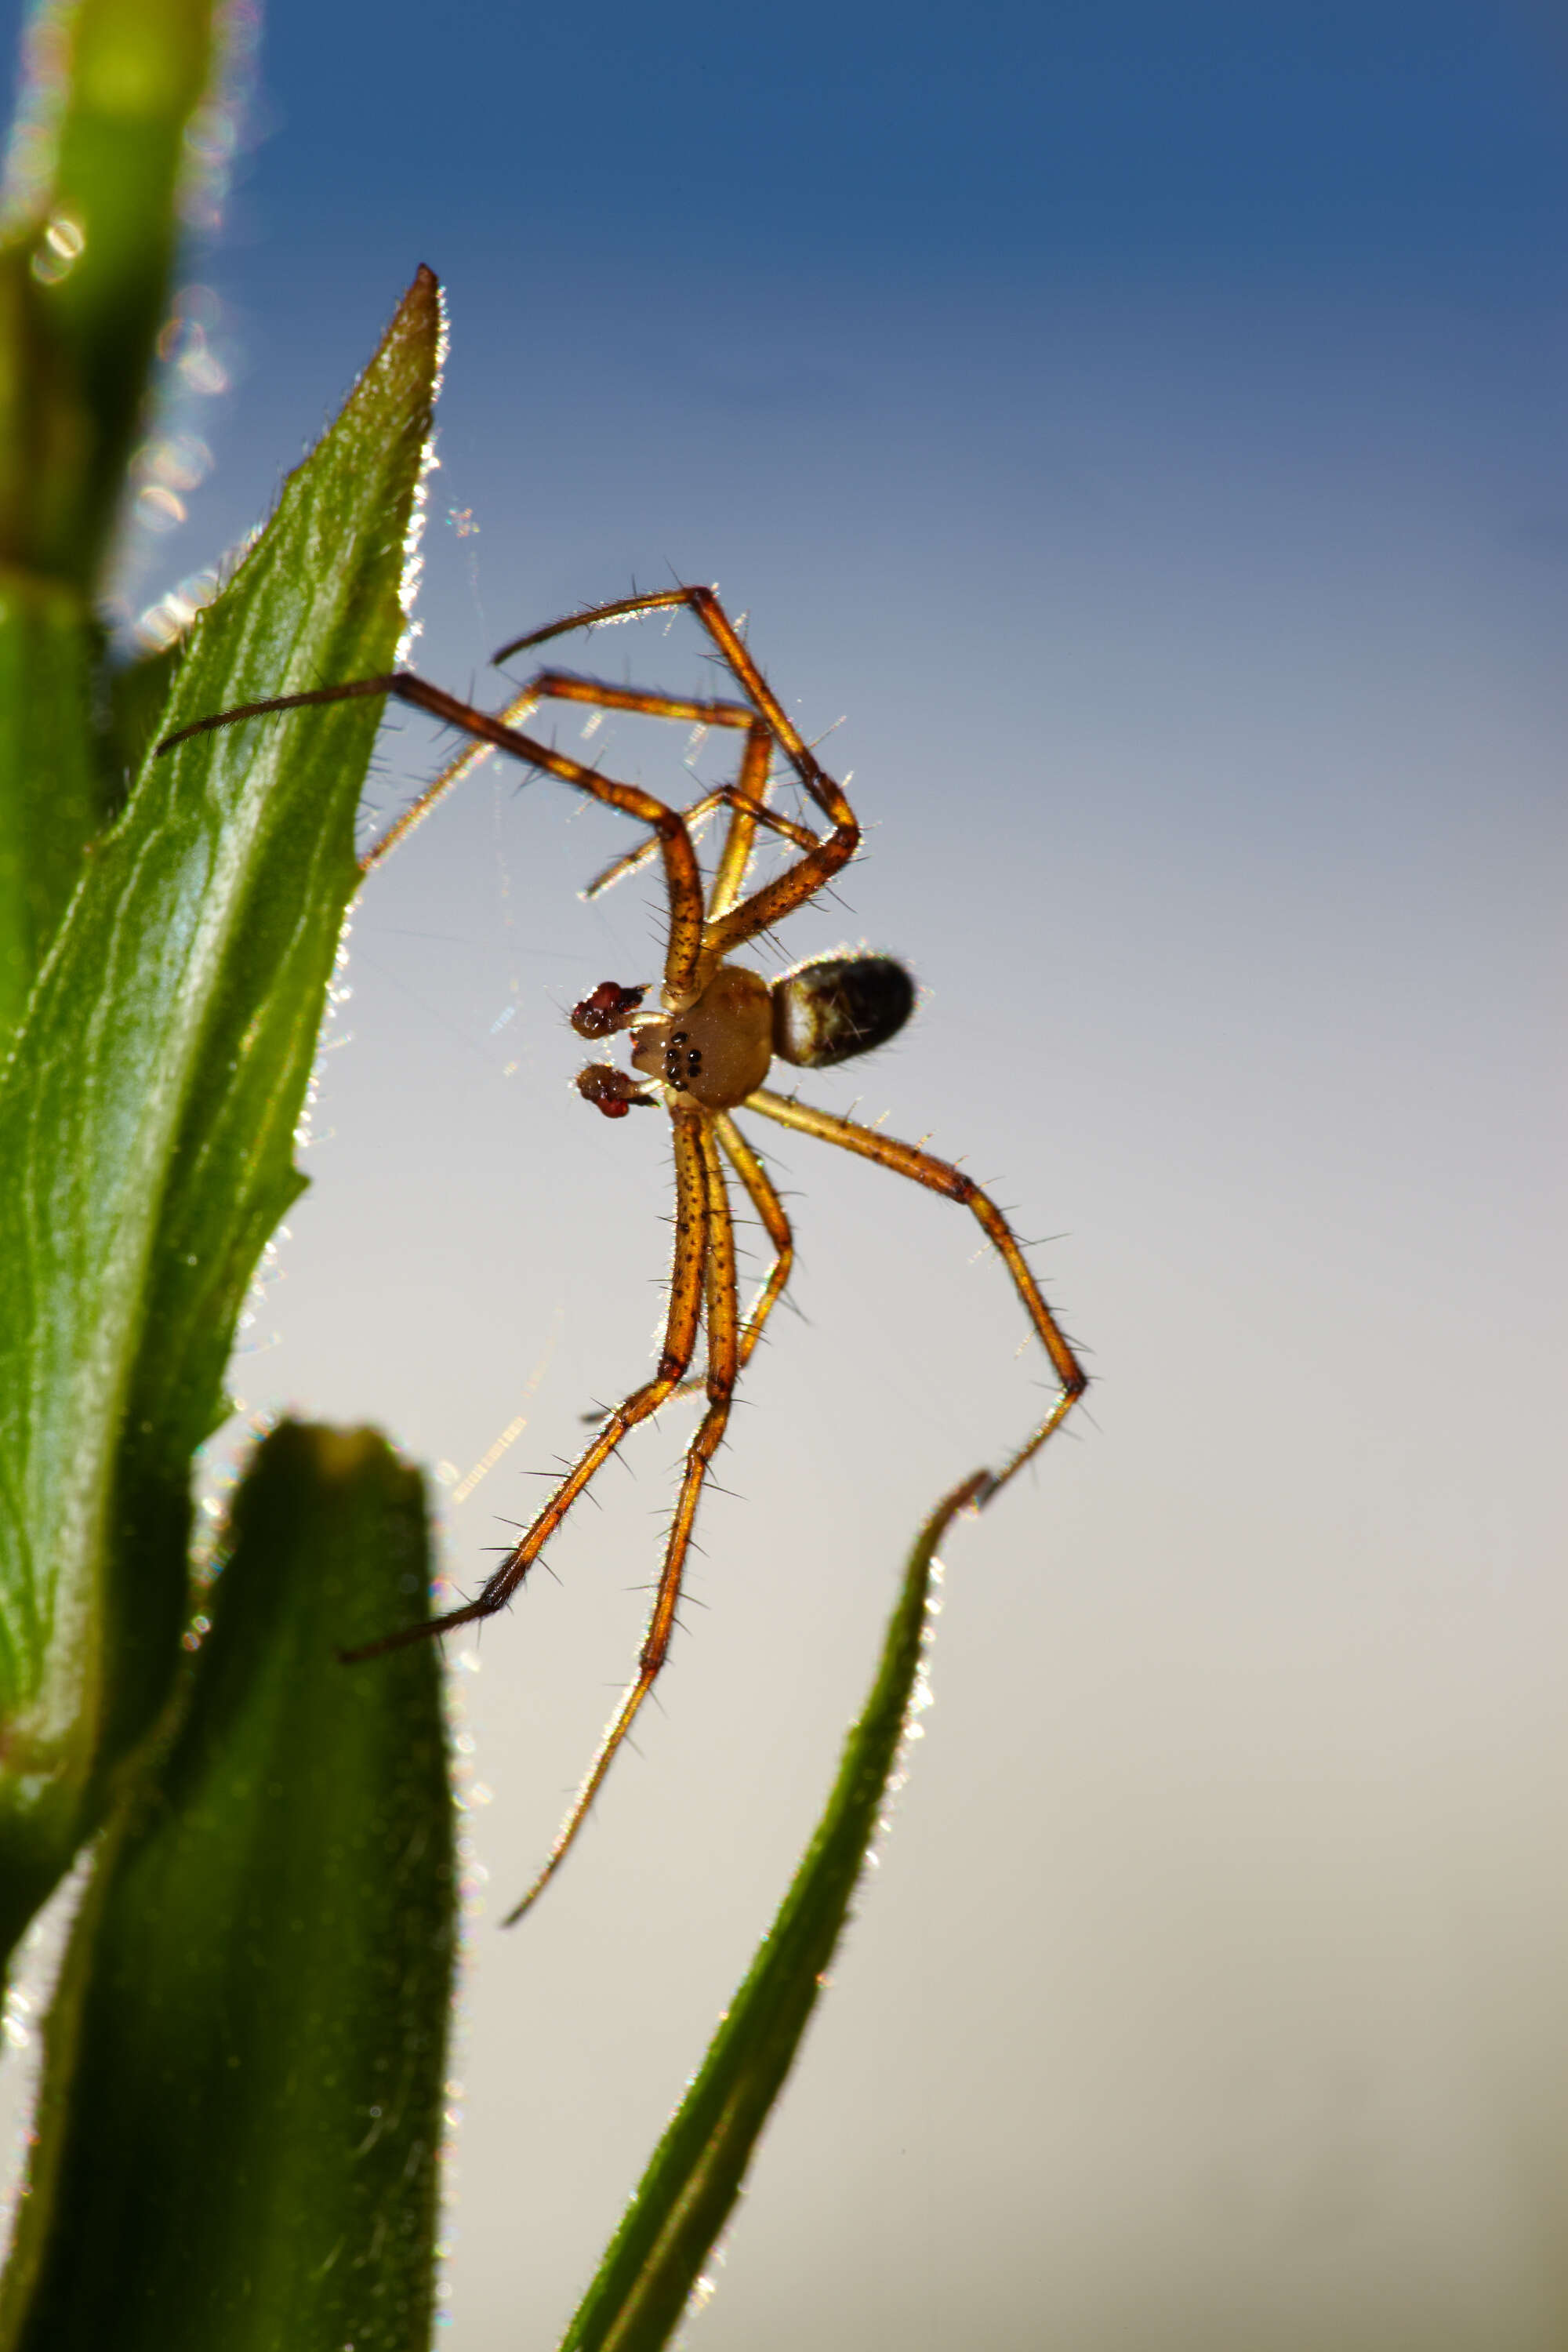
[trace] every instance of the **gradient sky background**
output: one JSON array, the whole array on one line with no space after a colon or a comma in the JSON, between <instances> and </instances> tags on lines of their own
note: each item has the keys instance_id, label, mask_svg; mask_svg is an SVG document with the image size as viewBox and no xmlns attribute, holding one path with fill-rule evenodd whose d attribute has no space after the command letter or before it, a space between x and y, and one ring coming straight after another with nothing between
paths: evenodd
<instances>
[{"instance_id":1,"label":"gradient sky background","mask_svg":"<svg viewBox=\"0 0 1568 2352\"><path fill-rule=\"evenodd\" d=\"M1561 1017L1568 36L1544 5L819 7L532 12L343 3L275 16L226 232L195 266L232 391L184 417L217 459L182 530L142 550L138 605L236 540L347 388L417 261L437 268L453 306L419 663L464 688L507 635L670 573L720 583L777 688L853 782L870 843L842 898L785 932L790 957L858 937L907 954L927 992L917 1024L881 1059L805 1089L957 1155L1010 1206L1100 1379L1088 1423L951 1546L931 1714L892 1833L691 2341L712 2351L906 2347L1544 2348L1568 2324L1562 1415ZM1005 1282L949 1207L816 1145L760 1134L799 1223L798 1306L752 1369L664 1700L548 1902L513 1936L493 1925L528 1880L635 1651L679 1430L647 1433L464 1679L491 1896L471 1927L449 2334L462 2352L552 2341L787 1877L869 1673L898 1560L935 1496L1026 1428L1039 1393ZM487 768L366 892L321 1087L311 1177L235 1377L248 1405L379 1422L452 1484L521 1411L528 1431L448 1526L451 1570L467 1584L590 1403L643 1378L667 1244L668 1137L656 1121L600 1122L569 1090L583 1055L561 1014L588 984L649 976L658 923L641 883L588 908L574 893L624 838L612 818ZM697 691L700 648L662 625L575 650L581 667ZM608 765L678 790L684 741L628 725L595 740ZM438 755L409 724L384 737L384 804Z\"/></svg>"}]
</instances>

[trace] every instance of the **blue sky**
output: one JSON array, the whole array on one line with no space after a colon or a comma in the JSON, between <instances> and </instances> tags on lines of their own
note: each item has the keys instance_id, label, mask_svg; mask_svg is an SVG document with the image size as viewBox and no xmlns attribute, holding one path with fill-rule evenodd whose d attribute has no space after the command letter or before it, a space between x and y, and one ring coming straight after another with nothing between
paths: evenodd
<instances>
[{"instance_id":1,"label":"blue sky","mask_svg":"<svg viewBox=\"0 0 1568 2352\"><path fill-rule=\"evenodd\" d=\"M458 10L435 37L425 11L390 6L371 42L353 13L280 16L268 33L267 78L278 99L289 167L262 167L266 201L298 235L437 234L489 255L568 244L657 255L890 268L900 278L952 265L988 277L1045 267L1079 274L1154 261L1277 274L1281 267L1411 265L1544 254L1563 188L1560 128L1565 45L1544 10L1376 5L1363 7L976 7L959 18L947 9L800 6L771 18L713 5L653 12L613 6L520 25L502 12ZM402 203L361 158L373 122L402 155Z\"/></svg>"},{"instance_id":2,"label":"blue sky","mask_svg":"<svg viewBox=\"0 0 1568 2352\"><path fill-rule=\"evenodd\" d=\"M1214 298L1512 305L1551 300L1561 288L1568 44L1547 8L1228 6L936 9L794 8L783 20L716 7L657 12L606 6L582 17L459 8L434 33L426 10L280 10L266 29L260 104L225 249L224 290L267 322L251 342L258 370L280 363L289 312L316 349L340 316L346 350L356 287L368 310L420 255L450 281L461 316L469 271L505 289L515 329L530 326L527 403L552 358L533 339L558 313L595 318L610 365L628 278L707 352L737 301L774 383L833 367L834 349L803 345L791 314L804 280L879 303L907 299L931 306L923 367L939 374L952 355L942 309L965 293L1039 307L1070 292Z\"/></svg>"}]
</instances>

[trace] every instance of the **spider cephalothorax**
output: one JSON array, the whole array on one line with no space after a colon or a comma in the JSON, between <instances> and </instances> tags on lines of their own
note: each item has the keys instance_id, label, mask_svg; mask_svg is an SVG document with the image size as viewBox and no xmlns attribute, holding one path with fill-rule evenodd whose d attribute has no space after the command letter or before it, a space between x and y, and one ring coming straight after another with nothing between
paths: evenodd
<instances>
[{"instance_id":1,"label":"spider cephalothorax","mask_svg":"<svg viewBox=\"0 0 1568 2352\"><path fill-rule=\"evenodd\" d=\"M656 1013L640 1009L649 990L605 981L572 1012L571 1025L583 1036L600 1036L626 1027L635 1032L631 1066L644 1077L712 1111L739 1108L762 1084L775 1055L798 1067L820 1068L839 1063L885 1044L904 1025L915 1005L915 984L900 962L868 950L816 957L768 982L745 966L721 964L697 993ZM577 1078L578 1089L608 1117L620 1117L638 1102L652 1105L658 1097L615 1083L621 1076L609 1065L592 1064Z\"/></svg>"},{"instance_id":2,"label":"spider cephalothorax","mask_svg":"<svg viewBox=\"0 0 1568 2352\"><path fill-rule=\"evenodd\" d=\"M805 1070L832 1066L889 1041L914 1009L915 983L896 960L862 951L817 957L769 982L731 957L819 895L856 854L860 830L847 799L776 699L711 589L684 586L585 611L513 642L498 660L575 628L683 606L700 623L739 692L735 699L683 698L543 668L499 715L482 712L408 671L280 697L204 719L169 740L237 720L358 696L392 695L463 730L472 740L363 861L376 865L485 752L496 748L635 819L647 836L590 885L589 897L659 856L669 913L658 1009L645 1003L650 988L605 981L571 1014L577 1034L595 1041L631 1031L631 1070L595 1061L575 1081L584 1097L612 1118L662 1103L670 1119L675 1164L675 1240L664 1339L656 1371L607 1415L537 1516L470 1603L348 1654L355 1660L494 1614L520 1587L566 1514L629 1433L675 1397L700 1388L707 1404L689 1444L637 1668L547 1860L512 1918L532 1902L565 1854L668 1653L699 1500L727 1425L734 1388L792 1272L793 1234L776 1190L732 1114L740 1108L839 1146L969 1208L999 1254L1058 1383L1044 1417L997 1471L976 1484L976 1501L987 1500L1058 1428L1088 1381L1076 1355L1043 1297L1005 1215L961 1169L881 1132L771 1091L763 1083L774 1058ZM553 700L732 730L743 739L735 779L680 811L520 730L538 705ZM734 1235L727 1170L739 1181L774 1249L773 1266L743 1318L738 1304ZM769 879L747 889L759 830L799 852ZM720 852L705 884L693 843L695 826L721 810L728 814ZM776 754L800 790L811 824L786 817L771 805ZM688 1377L701 1336L705 1372Z\"/></svg>"}]
</instances>

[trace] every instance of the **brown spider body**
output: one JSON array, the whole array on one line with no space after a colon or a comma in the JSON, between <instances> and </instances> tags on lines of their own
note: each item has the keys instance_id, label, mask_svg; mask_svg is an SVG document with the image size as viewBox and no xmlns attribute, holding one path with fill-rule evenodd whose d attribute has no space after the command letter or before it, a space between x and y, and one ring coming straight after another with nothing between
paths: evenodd
<instances>
[{"instance_id":1,"label":"brown spider body","mask_svg":"<svg viewBox=\"0 0 1568 2352\"><path fill-rule=\"evenodd\" d=\"M576 627L682 606L699 620L740 691L736 700L682 698L544 669L499 715L483 712L408 671L284 696L203 719L159 747L237 720L358 696L392 695L463 730L472 741L363 859L367 870L388 854L479 759L498 749L642 824L647 837L590 884L590 898L658 856L663 867L669 915L658 1011L645 1007L647 988L605 981L573 1011L572 1027L586 1039L632 1033L629 1071L598 1061L579 1073L577 1089L608 1118L662 1103L670 1120L675 1165L675 1239L664 1336L655 1372L602 1420L584 1451L473 1601L347 1654L351 1662L487 1617L507 1605L575 1502L630 1432L676 1397L700 1389L707 1404L689 1444L637 1668L544 1865L510 1918L530 1906L563 1858L668 1655L700 1497L726 1428L735 1385L791 1276L794 1236L777 1192L732 1115L742 1109L841 1147L969 1208L1000 1255L1058 1384L1044 1417L998 1471L975 1482L975 1504L985 1503L1054 1434L1088 1383L1076 1354L1043 1297L1005 1216L963 1171L916 1147L773 1092L763 1084L774 1058L805 1069L832 1066L889 1041L910 1015L917 992L908 971L893 959L862 952L816 957L770 982L731 955L818 895L855 855L861 835L849 803L784 710L710 589L686 586L594 609L515 641L497 660ZM681 812L521 731L521 722L546 699L736 730L743 739L736 779ZM774 1250L773 1266L742 1318L738 1301L734 1234L727 1170L739 1181ZM779 752L824 831L784 816L769 805ZM772 880L746 888L759 829L799 853ZM705 888L692 829L721 809L728 822L710 880ZM700 1337L706 1345L703 1374L689 1378Z\"/></svg>"},{"instance_id":2,"label":"brown spider body","mask_svg":"<svg viewBox=\"0 0 1568 2352\"><path fill-rule=\"evenodd\" d=\"M597 1037L625 1027L635 1031L631 1066L646 1077L711 1111L737 1108L764 1082L774 1055L798 1067L823 1068L873 1050L896 1035L914 1009L916 988L906 969L893 959L864 952L817 957L768 982L748 967L722 963L697 995L656 1015L639 1011L647 990L605 982L574 1010L570 1024L583 1036ZM606 1065L591 1065L577 1079L578 1088L607 1116L622 1117L637 1097L605 1081Z\"/></svg>"},{"instance_id":3,"label":"brown spider body","mask_svg":"<svg viewBox=\"0 0 1568 2352\"><path fill-rule=\"evenodd\" d=\"M773 1055L773 1007L769 985L759 973L741 965L721 963L689 1004L675 1006L664 1016L639 1024L631 1058L633 1067L648 1078L661 1081L673 1094L688 1096L706 1111L725 1111L741 1105L765 1080Z\"/></svg>"}]
</instances>

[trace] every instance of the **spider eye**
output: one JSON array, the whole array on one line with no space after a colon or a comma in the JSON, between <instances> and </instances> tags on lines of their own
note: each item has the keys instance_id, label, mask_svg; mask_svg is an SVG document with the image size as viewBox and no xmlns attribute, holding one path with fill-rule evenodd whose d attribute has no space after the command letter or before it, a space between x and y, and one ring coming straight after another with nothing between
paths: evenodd
<instances>
[{"instance_id":1,"label":"spider eye","mask_svg":"<svg viewBox=\"0 0 1568 2352\"><path fill-rule=\"evenodd\" d=\"M825 1067L872 1050L888 1042L905 1024L915 1007L915 983L904 966L891 958L868 954L819 956L794 969L773 982L774 1051L783 1059L797 1066Z\"/></svg>"}]
</instances>

